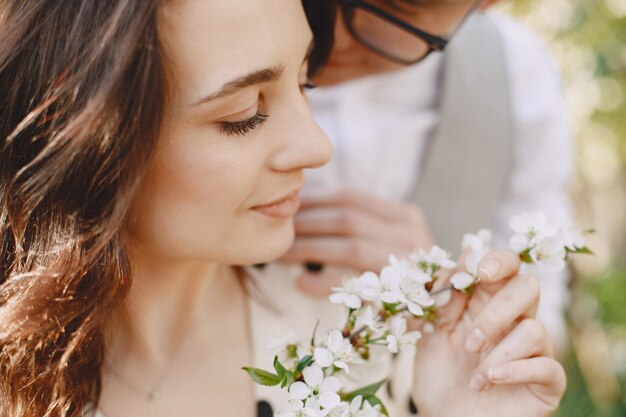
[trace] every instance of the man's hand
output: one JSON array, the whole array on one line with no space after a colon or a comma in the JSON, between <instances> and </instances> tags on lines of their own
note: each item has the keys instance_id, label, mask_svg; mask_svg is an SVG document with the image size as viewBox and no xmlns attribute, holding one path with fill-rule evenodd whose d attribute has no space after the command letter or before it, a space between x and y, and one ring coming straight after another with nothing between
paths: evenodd
<instances>
[{"instance_id":1,"label":"man's hand","mask_svg":"<svg viewBox=\"0 0 626 417\"><path fill-rule=\"evenodd\" d=\"M349 268L361 272L369 271L378 272L388 263L389 253L402 257L419 248L428 249L433 243L429 229L423 214L414 205L380 198L371 194L348 188L328 195L304 198L300 212L295 217L296 238L293 247L280 259L287 262L316 263ZM340 285L343 277L330 271L323 270L317 273L307 273L301 278L299 283L302 290L313 295L328 296L331 287Z\"/></svg>"},{"instance_id":2,"label":"man's hand","mask_svg":"<svg viewBox=\"0 0 626 417\"><path fill-rule=\"evenodd\" d=\"M484 257L479 266L481 281L470 300L459 294L455 294L449 306L441 311L443 325L434 333L425 335L418 345L414 374L413 397L421 413L427 417L452 416L461 415L469 417L538 417L550 415L557 407L565 389L565 374L561 365L554 360L549 337L542 325L534 318L539 299L539 286L534 278L518 275L519 258L509 251L494 251Z\"/></svg>"}]
</instances>

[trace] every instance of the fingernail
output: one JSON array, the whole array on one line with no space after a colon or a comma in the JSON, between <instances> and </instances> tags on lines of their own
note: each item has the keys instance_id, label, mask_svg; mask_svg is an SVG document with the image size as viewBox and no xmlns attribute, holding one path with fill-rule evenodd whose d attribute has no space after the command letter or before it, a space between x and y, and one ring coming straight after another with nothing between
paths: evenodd
<instances>
[{"instance_id":1,"label":"fingernail","mask_svg":"<svg viewBox=\"0 0 626 417\"><path fill-rule=\"evenodd\" d=\"M493 367L488 369L488 378L493 381L502 381L510 379L512 375L511 369L506 366L501 367Z\"/></svg>"},{"instance_id":2,"label":"fingernail","mask_svg":"<svg viewBox=\"0 0 626 417\"><path fill-rule=\"evenodd\" d=\"M493 260L487 260L482 264L480 270L479 268L479 273L481 273L486 276L487 279L492 280L497 276L501 269L500 264Z\"/></svg>"},{"instance_id":3,"label":"fingernail","mask_svg":"<svg viewBox=\"0 0 626 417\"><path fill-rule=\"evenodd\" d=\"M484 335L480 329L474 329L468 337L465 343L465 347L467 351L474 353L478 353L483 346L486 340Z\"/></svg>"},{"instance_id":4,"label":"fingernail","mask_svg":"<svg viewBox=\"0 0 626 417\"><path fill-rule=\"evenodd\" d=\"M469 387L474 390L479 391L481 391L485 386L487 382L480 372L474 372L470 380Z\"/></svg>"}]
</instances>

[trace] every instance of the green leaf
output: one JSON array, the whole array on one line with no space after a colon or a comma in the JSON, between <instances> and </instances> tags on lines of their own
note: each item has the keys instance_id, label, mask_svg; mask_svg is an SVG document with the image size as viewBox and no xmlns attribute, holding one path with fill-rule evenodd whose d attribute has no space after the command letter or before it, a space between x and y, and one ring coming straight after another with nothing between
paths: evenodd
<instances>
[{"instance_id":1,"label":"green leaf","mask_svg":"<svg viewBox=\"0 0 626 417\"><path fill-rule=\"evenodd\" d=\"M288 385L289 385L295 381L295 377L293 373L284 367L280 362L277 355L275 356L273 365L278 374L280 381L281 388L283 388Z\"/></svg>"},{"instance_id":2,"label":"green leaf","mask_svg":"<svg viewBox=\"0 0 626 417\"><path fill-rule=\"evenodd\" d=\"M342 394L342 400L349 402L355 397L359 395L363 396L364 398L368 398L375 395L378 390L387 380L383 378L383 380L367 386L348 393Z\"/></svg>"},{"instance_id":3,"label":"green leaf","mask_svg":"<svg viewBox=\"0 0 626 417\"><path fill-rule=\"evenodd\" d=\"M307 355L302 358L298 363L296 367L296 372L301 372L307 367L314 361L314 359L312 355Z\"/></svg>"},{"instance_id":4,"label":"green leaf","mask_svg":"<svg viewBox=\"0 0 626 417\"><path fill-rule=\"evenodd\" d=\"M269 386L274 386L279 384L283 378L282 378L275 374L256 368L245 367L241 369L246 371L253 381L260 385Z\"/></svg>"},{"instance_id":5,"label":"green leaf","mask_svg":"<svg viewBox=\"0 0 626 417\"><path fill-rule=\"evenodd\" d=\"M282 379L280 384L281 388L283 388L290 385L295 381L295 377L293 373L289 372L288 373L284 375L283 379Z\"/></svg>"},{"instance_id":6,"label":"green leaf","mask_svg":"<svg viewBox=\"0 0 626 417\"><path fill-rule=\"evenodd\" d=\"M586 246L581 248L576 248L576 249L574 252L574 253L579 254L587 254L592 255L594 254L592 250L587 247Z\"/></svg>"},{"instance_id":7,"label":"green leaf","mask_svg":"<svg viewBox=\"0 0 626 417\"><path fill-rule=\"evenodd\" d=\"M278 356L275 356L273 364L274 368L276 371L279 377L284 377L284 375L288 372L289 372L280 362L278 358Z\"/></svg>"}]
</instances>

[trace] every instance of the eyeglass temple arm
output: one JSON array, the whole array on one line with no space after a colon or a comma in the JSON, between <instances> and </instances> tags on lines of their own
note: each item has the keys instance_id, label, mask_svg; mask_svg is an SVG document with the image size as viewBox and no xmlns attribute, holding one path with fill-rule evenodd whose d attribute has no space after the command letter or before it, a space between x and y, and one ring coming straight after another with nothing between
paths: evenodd
<instances>
[{"instance_id":1,"label":"eyeglass temple arm","mask_svg":"<svg viewBox=\"0 0 626 417\"><path fill-rule=\"evenodd\" d=\"M402 29L419 37L428 43L433 50L443 51L449 43L449 40L426 32L418 28L412 26L400 19L362 0L338 0L338 4L346 6L352 6L361 8L371 12L377 15Z\"/></svg>"}]
</instances>

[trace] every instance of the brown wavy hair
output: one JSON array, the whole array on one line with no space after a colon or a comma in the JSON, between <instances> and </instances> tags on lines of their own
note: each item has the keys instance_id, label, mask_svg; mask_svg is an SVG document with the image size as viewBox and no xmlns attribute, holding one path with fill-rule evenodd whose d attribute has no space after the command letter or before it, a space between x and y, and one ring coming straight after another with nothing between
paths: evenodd
<instances>
[{"instance_id":1,"label":"brown wavy hair","mask_svg":"<svg viewBox=\"0 0 626 417\"><path fill-rule=\"evenodd\" d=\"M0 415L4 417L81 416L88 404L97 405L101 387L100 373L105 353L104 327L116 309L123 303L131 283L130 264L125 248L124 232L131 212L134 197L143 178L157 139L167 93L164 56L157 29L160 0L0 0ZM314 54L313 71L324 62L332 46L332 15L335 7L322 0L303 0L319 45Z\"/></svg>"},{"instance_id":2,"label":"brown wavy hair","mask_svg":"<svg viewBox=\"0 0 626 417\"><path fill-rule=\"evenodd\" d=\"M124 247L123 232L134 196L142 180L159 132L166 91L157 28L158 1L1 0L0 4L0 232L2 239L0 262L0 416L79 416L88 402L97 403L100 386L100 368L104 355L103 325L124 298L130 286L130 266Z\"/></svg>"}]
</instances>

